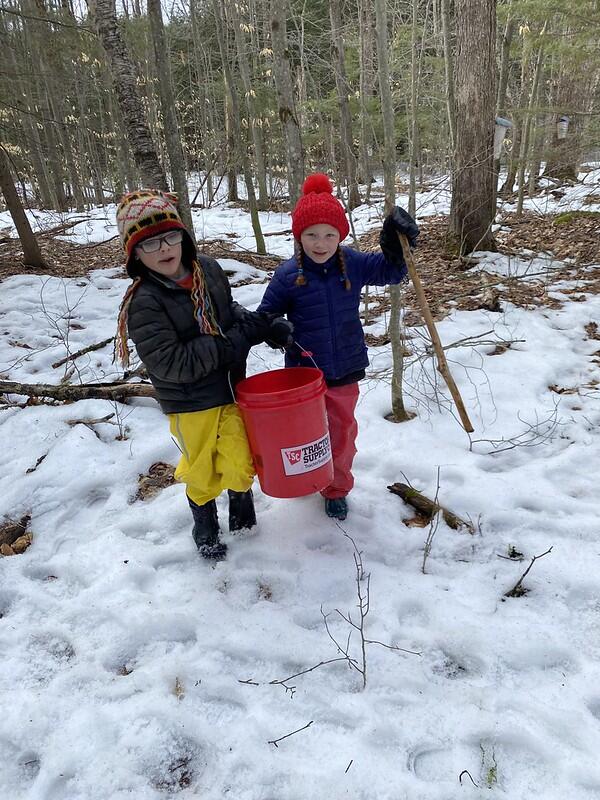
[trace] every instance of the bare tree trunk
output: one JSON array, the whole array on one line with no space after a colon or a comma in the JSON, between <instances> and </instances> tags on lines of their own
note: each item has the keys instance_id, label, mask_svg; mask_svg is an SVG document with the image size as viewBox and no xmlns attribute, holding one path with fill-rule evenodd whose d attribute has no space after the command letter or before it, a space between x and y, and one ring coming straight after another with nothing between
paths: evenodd
<instances>
[{"instance_id":1,"label":"bare tree trunk","mask_svg":"<svg viewBox=\"0 0 600 800\"><path fill-rule=\"evenodd\" d=\"M123 135L127 137L141 178L146 187L168 190L168 186L165 173L160 163L152 138L137 83L138 72L118 29L115 6L115 0L86 0L90 14L108 59L125 127Z\"/></svg>"},{"instance_id":2,"label":"bare tree trunk","mask_svg":"<svg viewBox=\"0 0 600 800\"><path fill-rule=\"evenodd\" d=\"M222 22L224 18L223 9L220 5L219 0L211 0L217 28L217 36L225 81L231 106L231 117L234 139L240 143L241 157L251 219L258 254L266 254L266 248L261 228L249 159L245 142L241 134L241 130L238 98L231 71L228 58L225 35Z\"/></svg>"},{"instance_id":3,"label":"bare tree trunk","mask_svg":"<svg viewBox=\"0 0 600 800\"><path fill-rule=\"evenodd\" d=\"M372 136L369 101L373 96L373 56L374 34L374 18L372 0L360 0L358 9L359 17L359 38L360 108L360 132L359 165L360 179L366 186L365 202L369 203L371 191L372 173L370 151L372 151Z\"/></svg>"},{"instance_id":4,"label":"bare tree trunk","mask_svg":"<svg viewBox=\"0 0 600 800\"><path fill-rule=\"evenodd\" d=\"M594 94L593 87L599 71L590 67L587 61L577 56L573 58L564 54L560 72L553 94L552 103L555 113L551 123L549 148L544 175L563 181L576 181L583 149L583 136L586 114L593 110L595 92ZM564 115L568 120L568 128L565 138L558 138L558 123ZM592 47L598 47L596 42Z\"/></svg>"},{"instance_id":5,"label":"bare tree trunk","mask_svg":"<svg viewBox=\"0 0 600 800\"><path fill-rule=\"evenodd\" d=\"M294 94L293 81L288 48L286 22L289 11L289 0L271 0L271 39L273 54L273 74L278 96L278 111L285 138L290 207L293 208L300 196L302 183L304 176L304 153Z\"/></svg>"},{"instance_id":6,"label":"bare tree trunk","mask_svg":"<svg viewBox=\"0 0 600 800\"><path fill-rule=\"evenodd\" d=\"M515 19L511 16L509 16L506 23L502 39L502 45L499 78L497 99L496 104L496 113L501 115L504 110L505 105L510 67L510 50L515 28Z\"/></svg>"},{"instance_id":7,"label":"bare tree trunk","mask_svg":"<svg viewBox=\"0 0 600 800\"><path fill-rule=\"evenodd\" d=\"M154 53L156 61L165 138L167 145L172 183L178 196L178 210L187 229L194 237L193 224L189 200L184 154L179 131L179 122L177 116L173 88L168 45L163 22L160 0L147 0L147 7L154 47Z\"/></svg>"},{"instance_id":8,"label":"bare tree trunk","mask_svg":"<svg viewBox=\"0 0 600 800\"><path fill-rule=\"evenodd\" d=\"M536 101L542 66L542 61L544 49L544 36L547 24L545 21L540 34L541 41L538 50L533 80L525 119L523 125L523 132L519 159L518 182L518 197L516 209L516 214L521 215L523 207L525 188L525 170L529 155L531 129L533 110Z\"/></svg>"},{"instance_id":9,"label":"bare tree trunk","mask_svg":"<svg viewBox=\"0 0 600 800\"><path fill-rule=\"evenodd\" d=\"M450 230L458 240L461 254L477 249L496 250L491 228L495 215L495 201L493 145L496 93L496 62L495 58L496 18L496 0L456 0L456 30L457 44L456 67L456 120L457 124L456 157L453 170Z\"/></svg>"},{"instance_id":10,"label":"bare tree trunk","mask_svg":"<svg viewBox=\"0 0 600 800\"><path fill-rule=\"evenodd\" d=\"M417 62L418 4L418 0L412 0L411 50L411 86L410 119L409 158L409 206L408 211L414 217L416 214L416 165L418 138L417 105L417 91L418 73Z\"/></svg>"},{"instance_id":11,"label":"bare tree trunk","mask_svg":"<svg viewBox=\"0 0 600 800\"><path fill-rule=\"evenodd\" d=\"M384 160L383 165L385 200L384 210L387 215L395 206L395 131L393 105L389 74L387 17L386 0L375 0L377 56L380 95L384 132ZM401 289L396 285L390 287L391 309L388 330L391 342L393 364L391 394L392 412L386 419L396 422L406 421L414 416L404 407L403 390L404 354L405 348L401 317Z\"/></svg>"},{"instance_id":12,"label":"bare tree trunk","mask_svg":"<svg viewBox=\"0 0 600 800\"><path fill-rule=\"evenodd\" d=\"M361 202L356 175L356 158L354 152L352 129L352 122L348 98L350 91L346 77L344 43L342 32L341 0L330 0L329 4L331 25L332 58L335 65L335 76L340 114L341 139L344 158L345 176L348 192L348 208L351 210L357 207Z\"/></svg>"},{"instance_id":13,"label":"bare tree trunk","mask_svg":"<svg viewBox=\"0 0 600 800\"><path fill-rule=\"evenodd\" d=\"M0 144L0 186L18 234L23 250L25 263L37 268L43 268L45 264L40 250L16 190L11 173L9 159L4 149Z\"/></svg>"},{"instance_id":14,"label":"bare tree trunk","mask_svg":"<svg viewBox=\"0 0 600 800\"><path fill-rule=\"evenodd\" d=\"M456 125L456 103L455 99L454 70L451 41L451 25L449 5L451 0L440 0L441 4L440 8L441 16L445 71L446 79L446 90L447 112L450 136L451 150L451 162L453 164L457 138Z\"/></svg>"},{"instance_id":15,"label":"bare tree trunk","mask_svg":"<svg viewBox=\"0 0 600 800\"><path fill-rule=\"evenodd\" d=\"M15 76L14 81L23 99L23 104L29 113L24 113L22 122L25 132L25 138L35 177L35 181L39 190L39 198L42 208L53 208L53 199L51 193L45 159L42 150L38 128L33 113L33 105L31 101L31 94L28 86L21 76L17 77L20 71L14 50L10 45L6 35L5 20L0 18L0 48L7 59L11 70Z\"/></svg>"},{"instance_id":16,"label":"bare tree trunk","mask_svg":"<svg viewBox=\"0 0 600 800\"><path fill-rule=\"evenodd\" d=\"M236 127L233 117L234 112L232 102L228 92L227 81L225 81L225 87L226 91L224 104L225 108L225 122L227 145L227 168L228 190L227 198L229 202L238 202L239 198L237 178L237 156L236 137L235 133Z\"/></svg>"},{"instance_id":17,"label":"bare tree trunk","mask_svg":"<svg viewBox=\"0 0 600 800\"><path fill-rule=\"evenodd\" d=\"M258 123L256 105L254 101L255 92L251 80L249 63L246 50L246 43L242 27L242 23L239 12L239 5L235 2L230 2L227 7L227 12L231 17L237 52L237 58L245 96L248 127L253 144L256 178L258 186L258 210L266 210L269 202L267 188L265 159L264 154L264 144L262 130Z\"/></svg>"}]
</instances>

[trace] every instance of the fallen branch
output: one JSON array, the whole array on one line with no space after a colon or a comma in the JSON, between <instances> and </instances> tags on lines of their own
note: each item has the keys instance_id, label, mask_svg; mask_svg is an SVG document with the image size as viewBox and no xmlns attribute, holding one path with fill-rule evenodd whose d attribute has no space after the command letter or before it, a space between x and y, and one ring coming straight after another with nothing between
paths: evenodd
<instances>
[{"instance_id":1,"label":"fallen branch","mask_svg":"<svg viewBox=\"0 0 600 800\"><path fill-rule=\"evenodd\" d=\"M265 232L264 231L263 236L267 237L272 236L288 235L292 233L292 229L286 229L286 230L270 232Z\"/></svg>"},{"instance_id":2,"label":"fallen branch","mask_svg":"<svg viewBox=\"0 0 600 800\"><path fill-rule=\"evenodd\" d=\"M269 744L273 744L276 747L278 747L278 742L279 742L301 731L305 730L313 724L312 719L308 724L298 729L277 739L268 741Z\"/></svg>"},{"instance_id":3,"label":"fallen branch","mask_svg":"<svg viewBox=\"0 0 600 800\"><path fill-rule=\"evenodd\" d=\"M90 419L85 418L77 419L67 420L67 424L70 426L75 426L81 424L88 426L109 422L115 415L114 412L100 418Z\"/></svg>"},{"instance_id":4,"label":"fallen branch","mask_svg":"<svg viewBox=\"0 0 600 800\"><path fill-rule=\"evenodd\" d=\"M57 368L72 360L76 359L82 355L102 348L114 340L114 336L83 348L76 352L68 355L67 356L52 364L52 368Z\"/></svg>"},{"instance_id":5,"label":"fallen branch","mask_svg":"<svg viewBox=\"0 0 600 800\"><path fill-rule=\"evenodd\" d=\"M46 397L61 401L73 401L87 399L123 400L130 397L147 397L156 398L155 390L151 384L143 383L107 383L72 385L29 384L7 381L0 381L0 393L9 394L25 395L31 397Z\"/></svg>"},{"instance_id":6,"label":"fallen branch","mask_svg":"<svg viewBox=\"0 0 600 800\"><path fill-rule=\"evenodd\" d=\"M522 586L522 582L531 569L535 561L547 555L552 551L553 547L551 546L547 551L539 555L533 557L528 567L521 576L517 582L512 588L503 595L506 597L521 597L527 593L527 589Z\"/></svg>"},{"instance_id":7,"label":"fallen branch","mask_svg":"<svg viewBox=\"0 0 600 800\"><path fill-rule=\"evenodd\" d=\"M88 216L72 221L55 226L54 227L36 232L37 237L38 236L57 235L65 232L65 231L74 227L82 222L88 221L92 218Z\"/></svg>"},{"instance_id":8,"label":"fallen branch","mask_svg":"<svg viewBox=\"0 0 600 800\"><path fill-rule=\"evenodd\" d=\"M404 483L395 483L387 487L389 491L401 497L403 500L429 519L441 511L444 520L449 527L455 530L464 528L473 535L474 531L473 525L438 503L428 498L409 485Z\"/></svg>"}]
</instances>

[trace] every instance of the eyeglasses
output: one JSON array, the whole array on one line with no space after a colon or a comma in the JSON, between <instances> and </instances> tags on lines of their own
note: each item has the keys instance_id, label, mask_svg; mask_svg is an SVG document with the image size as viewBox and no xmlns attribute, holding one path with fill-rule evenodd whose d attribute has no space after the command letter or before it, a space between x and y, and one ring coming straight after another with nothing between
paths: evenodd
<instances>
[{"instance_id":1,"label":"eyeglasses","mask_svg":"<svg viewBox=\"0 0 600 800\"><path fill-rule=\"evenodd\" d=\"M180 230L175 230L169 232L162 236L148 239L141 242L138 246L144 253L151 253L158 252L161 248L163 240L170 246L174 246L180 244L183 240L183 232Z\"/></svg>"}]
</instances>

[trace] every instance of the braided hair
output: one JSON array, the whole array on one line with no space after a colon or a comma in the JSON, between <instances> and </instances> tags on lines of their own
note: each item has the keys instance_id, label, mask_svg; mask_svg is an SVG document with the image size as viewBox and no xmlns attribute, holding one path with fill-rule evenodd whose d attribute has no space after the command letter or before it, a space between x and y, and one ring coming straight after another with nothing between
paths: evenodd
<instances>
[{"instance_id":1,"label":"braided hair","mask_svg":"<svg viewBox=\"0 0 600 800\"><path fill-rule=\"evenodd\" d=\"M295 256L298 266L298 274L294 282L296 286L305 286L309 284L305 274L303 261L304 257L304 251L300 243L296 240L295 249ZM344 255L341 247L338 244L337 255L338 266L341 274L340 278L344 283L346 291L351 290L351 282L348 276Z\"/></svg>"}]
</instances>

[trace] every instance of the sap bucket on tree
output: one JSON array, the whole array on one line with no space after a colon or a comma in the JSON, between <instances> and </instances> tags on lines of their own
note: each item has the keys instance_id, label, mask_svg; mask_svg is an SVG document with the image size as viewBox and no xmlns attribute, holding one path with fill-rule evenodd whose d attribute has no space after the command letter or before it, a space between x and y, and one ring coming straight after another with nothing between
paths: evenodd
<instances>
[{"instance_id":1,"label":"sap bucket on tree","mask_svg":"<svg viewBox=\"0 0 600 800\"><path fill-rule=\"evenodd\" d=\"M275 370L255 375L241 381L236 387L237 401L243 417L260 484L264 493L272 497L285 498L304 496L321 490L330 484L333 478L333 466L325 403L326 385L321 370L314 368L296 367Z\"/></svg>"}]
</instances>

